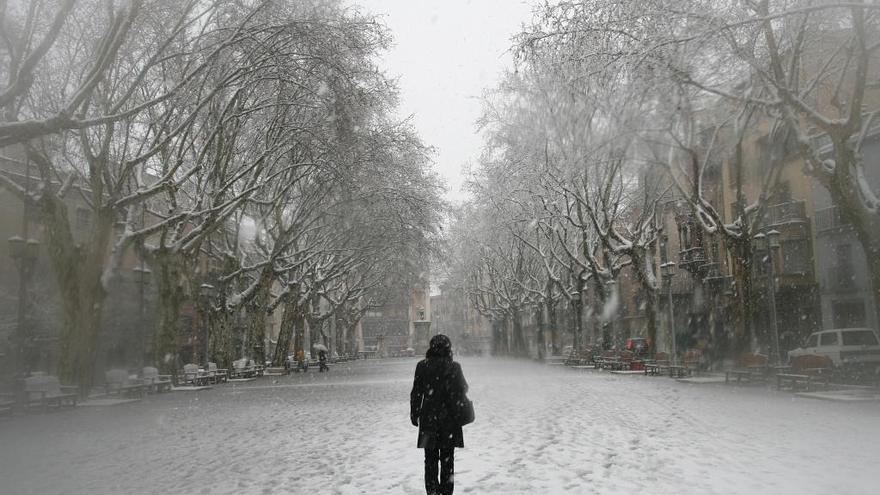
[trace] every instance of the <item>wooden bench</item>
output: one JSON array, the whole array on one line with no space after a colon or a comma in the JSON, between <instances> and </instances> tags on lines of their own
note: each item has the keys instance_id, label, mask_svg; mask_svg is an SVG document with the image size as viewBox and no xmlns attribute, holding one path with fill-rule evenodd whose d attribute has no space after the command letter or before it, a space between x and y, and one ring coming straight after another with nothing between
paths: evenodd
<instances>
[{"instance_id":1,"label":"wooden bench","mask_svg":"<svg viewBox=\"0 0 880 495\"><path fill-rule=\"evenodd\" d=\"M146 388L142 380L138 381L133 380L129 377L129 373L125 370L119 369L114 369L106 372L104 390L105 395L117 395L129 398L139 398L143 397Z\"/></svg>"},{"instance_id":2,"label":"wooden bench","mask_svg":"<svg viewBox=\"0 0 880 495\"><path fill-rule=\"evenodd\" d=\"M584 365L589 364L593 361L592 357L592 353L588 351L582 352L574 351L570 351L562 363L567 366L580 366Z\"/></svg>"},{"instance_id":3,"label":"wooden bench","mask_svg":"<svg viewBox=\"0 0 880 495\"><path fill-rule=\"evenodd\" d=\"M681 378L686 377L690 375L692 371L687 365L670 365L665 366L665 371L668 371L670 377L675 378Z\"/></svg>"},{"instance_id":4,"label":"wooden bench","mask_svg":"<svg viewBox=\"0 0 880 495\"><path fill-rule=\"evenodd\" d=\"M697 349L690 349L685 352L683 362L687 375L699 374L703 365L703 355L701 350Z\"/></svg>"},{"instance_id":5,"label":"wooden bench","mask_svg":"<svg viewBox=\"0 0 880 495\"><path fill-rule=\"evenodd\" d=\"M829 386L831 376L833 372L833 361L824 356L807 355L803 356L799 356L793 359L790 366L779 368L776 375L777 383L777 389L781 390L785 384L789 384L792 390L798 390L801 385L808 391L812 389L815 385L820 385L826 388Z\"/></svg>"},{"instance_id":6,"label":"wooden bench","mask_svg":"<svg viewBox=\"0 0 880 495\"><path fill-rule=\"evenodd\" d=\"M599 367L603 369L609 369L613 371L619 371L628 370L631 368L631 364L633 360L633 353L629 351L616 351L610 350L603 353L601 357L601 364Z\"/></svg>"},{"instance_id":7,"label":"wooden bench","mask_svg":"<svg viewBox=\"0 0 880 495\"><path fill-rule=\"evenodd\" d=\"M668 371L669 363L669 355L664 352L659 352L654 354L654 359L645 359L643 366L645 375L655 376L663 374Z\"/></svg>"},{"instance_id":8,"label":"wooden bench","mask_svg":"<svg viewBox=\"0 0 880 495\"><path fill-rule=\"evenodd\" d=\"M654 361L645 361L643 365L645 375L655 376L662 373L664 367L669 365L668 364L664 364Z\"/></svg>"},{"instance_id":9,"label":"wooden bench","mask_svg":"<svg viewBox=\"0 0 880 495\"><path fill-rule=\"evenodd\" d=\"M11 416L14 408L15 402L4 397L0 397L0 416L4 416L6 415Z\"/></svg>"},{"instance_id":10,"label":"wooden bench","mask_svg":"<svg viewBox=\"0 0 880 495\"><path fill-rule=\"evenodd\" d=\"M725 383L730 383L735 378L736 383L742 383L743 381L751 383L754 382L766 382L769 376L769 369L765 367L756 368L740 368L728 370L725 373Z\"/></svg>"},{"instance_id":11,"label":"wooden bench","mask_svg":"<svg viewBox=\"0 0 880 495\"><path fill-rule=\"evenodd\" d=\"M739 358L737 367L726 371L725 374L725 383L733 382L734 377L737 384L742 383L743 381L751 383L756 382L766 382L771 374L771 369L768 362L767 356L759 354L747 354Z\"/></svg>"},{"instance_id":12,"label":"wooden bench","mask_svg":"<svg viewBox=\"0 0 880 495\"><path fill-rule=\"evenodd\" d=\"M614 369L620 362L619 354L613 350L604 350L600 355L596 356L594 360L597 368L600 369Z\"/></svg>"},{"instance_id":13,"label":"wooden bench","mask_svg":"<svg viewBox=\"0 0 880 495\"><path fill-rule=\"evenodd\" d=\"M231 378L251 378L257 376L262 376L263 372L263 366L256 366L253 361L247 358L243 358L233 362L233 367L229 376Z\"/></svg>"},{"instance_id":14,"label":"wooden bench","mask_svg":"<svg viewBox=\"0 0 880 495\"><path fill-rule=\"evenodd\" d=\"M178 376L178 383L183 385L202 386L208 385L210 380L210 375L206 371L199 368L196 364L189 363L184 365L182 372Z\"/></svg>"},{"instance_id":15,"label":"wooden bench","mask_svg":"<svg viewBox=\"0 0 880 495\"><path fill-rule=\"evenodd\" d=\"M218 368L216 363L208 362L207 373L209 382L214 383L212 384L224 383L228 381L229 376L228 369Z\"/></svg>"},{"instance_id":16,"label":"wooden bench","mask_svg":"<svg viewBox=\"0 0 880 495\"><path fill-rule=\"evenodd\" d=\"M783 373L776 374L777 384L777 389L781 391L785 384L789 384L792 390L799 390L799 385L803 385L805 391L809 391L817 385L821 385L823 389L828 387L830 382L830 374L812 374Z\"/></svg>"},{"instance_id":17,"label":"wooden bench","mask_svg":"<svg viewBox=\"0 0 880 495\"><path fill-rule=\"evenodd\" d=\"M160 393L168 391L171 391L172 385L171 375L160 375L158 369L154 367L144 367L142 371L142 380L147 392L152 393Z\"/></svg>"},{"instance_id":18,"label":"wooden bench","mask_svg":"<svg viewBox=\"0 0 880 495\"><path fill-rule=\"evenodd\" d=\"M78 399L78 388L73 386L62 386L58 378L50 375L40 375L24 378L24 391L26 403L23 405L28 409L34 406L38 406L44 411L51 407L56 407L59 409L65 406L75 407Z\"/></svg>"}]
</instances>

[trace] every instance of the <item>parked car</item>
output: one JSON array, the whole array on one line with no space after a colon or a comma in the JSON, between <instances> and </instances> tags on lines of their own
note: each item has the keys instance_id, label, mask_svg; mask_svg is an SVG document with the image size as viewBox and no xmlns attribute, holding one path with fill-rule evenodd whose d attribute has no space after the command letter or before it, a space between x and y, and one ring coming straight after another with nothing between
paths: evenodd
<instances>
[{"instance_id":1,"label":"parked car","mask_svg":"<svg viewBox=\"0 0 880 495\"><path fill-rule=\"evenodd\" d=\"M867 328L846 328L819 331L810 335L802 347L789 351L789 358L807 355L818 355L830 358L835 367L865 367L875 370L880 368L880 339L874 330Z\"/></svg>"},{"instance_id":2,"label":"parked car","mask_svg":"<svg viewBox=\"0 0 880 495\"><path fill-rule=\"evenodd\" d=\"M643 358L647 356L649 345L648 339L639 337L634 337L626 339L625 348L627 350L633 352L634 357L639 358Z\"/></svg>"}]
</instances>

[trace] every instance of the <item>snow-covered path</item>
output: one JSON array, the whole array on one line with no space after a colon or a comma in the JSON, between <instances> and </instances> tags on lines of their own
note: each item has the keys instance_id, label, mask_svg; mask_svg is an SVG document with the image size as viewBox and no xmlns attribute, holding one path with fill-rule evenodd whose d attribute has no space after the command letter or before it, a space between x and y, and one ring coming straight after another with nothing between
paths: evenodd
<instances>
[{"instance_id":1,"label":"snow-covered path","mask_svg":"<svg viewBox=\"0 0 880 495\"><path fill-rule=\"evenodd\" d=\"M825 403L760 388L685 384L661 377L628 376L544 366L513 360L463 359L462 364L477 411L477 422L465 428L465 448L456 453L456 493L489 494L542 493L675 493L696 494L875 493L880 483L876 469L880 455L880 403ZM423 493L421 452L415 448L416 432L408 420L408 393L416 360L373 360L338 365L328 374L309 373L220 386L208 391L154 395L139 403L103 408L88 408L0 421L0 494L106 493L315 494Z\"/></svg>"}]
</instances>

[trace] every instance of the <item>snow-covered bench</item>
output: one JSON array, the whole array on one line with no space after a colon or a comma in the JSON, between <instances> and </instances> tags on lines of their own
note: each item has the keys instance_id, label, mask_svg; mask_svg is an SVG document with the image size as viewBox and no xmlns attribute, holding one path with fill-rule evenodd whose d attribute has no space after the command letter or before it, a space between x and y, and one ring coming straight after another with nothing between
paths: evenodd
<instances>
[{"instance_id":1,"label":"snow-covered bench","mask_svg":"<svg viewBox=\"0 0 880 495\"><path fill-rule=\"evenodd\" d=\"M777 389L781 390L787 383L793 390L798 390L802 385L807 392L819 385L824 388L829 387L830 375L796 374L798 373L780 373L776 375L777 383Z\"/></svg>"},{"instance_id":2,"label":"snow-covered bench","mask_svg":"<svg viewBox=\"0 0 880 495\"><path fill-rule=\"evenodd\" d=\"M821 385L826 389L829 385L831 376L833 372L833 363L828 357L820 356L807 355L805 356L799 356L793 359L790 367L785 367L777 368L776 378L777 382L777 389L781 390L786 383L791 386L792 390L796 390L802 385L808 391L816 385Z\"/></svg>"},{"instance_id":3,"label":"snow-covered bench","mask_svg":"<svg viewBox=\"0 0 880 495\"><path fill-rule=\"evenodd\" d=\"M38 375L25 378L24 383L24 392L26 400L25 406L29 409L34 406L39 406L42 410L46 410L50 407L76 406L78 395L78 388L73 386L62 386L58 378L50 375Z\"/></svg>"},{"instance_id":4,"label":"snow-covered bench","mask_svg":"<svg viewBox=\"0 0 880 495\"><path fill-rule=\"evenodd\" d=\"M216 384L222 382L227 382L229 377L228 370L224 369L218 368L216 363L208 362L207 372L208 376L209 382Z\"/></svg>"},{"instance_id":5,"label":"snow-covered bench","mask_svg":"<svg viewBox=\"0 0 880 495\"><path fill-rule=\"evenodd\" d=\"M653 359L644 361L644 371L645 375L653 375L653 376L665 373L668 369L669 363L668 355L664 352L656 352Z\"/></svg>"},{"instance_id":6,"label":"snow-covered bench","mask_svg":"<svg viewBox=\"0 0 880 495\"><path fill-rule=\"evenodd\" d=\"M0 416L5 415L11 415L13 410L14 405L14 401L8 399L3 396L0 396Z\"/></svg>"},{"instance_id":7,"label":"snow-covered bench","mask_svg":"<svg viewBox=\"0 0 880 495\"><path fill-rule=\"evenodd\" d=\"M725 383L729 383L735 379L736 383L747 382L766 382L769 375L769 370L765 367L754 367L752 368L740 368L728 370L725 373Z\"/></svg>"},{"instance_id":8,"label":"snow-covered bench","mask_svg":"<svg viewBox=\"0 0 880 495\"><path fill-rule=\"evenodd\" d=\"M233 368L230 374L230 378L250 378L263 375L264 367L256 365L253 360L247 358L243 358L233 362Z\"/></svg>"},{"instance_id":9,"label":"snow-covered bench","mask_svg":"<svg viewBox=\"0 0 880 495\"><path fill-rule=\"evenodd\" d=\"M160 375L158 369L154 367L144 367L142 370L142 379L147 391L150 392L160 393L166 391L170 391L172 387L171 375Z\"/></svg>"},{"instance_id":10,"label":"snow-covered bench","mask_svg":"<svg viewBox=\"0 0 880 495\"><path fill-rule=\"evenodd\" d=\"M129 373L125 370L119 369L113 369L105 372L105 384L104 389L105 395L118 395L133 398L141 398L144 394L145 386L142 381L137 381L129 377Z\"/></svg>"},{"instance_id":11,"label":"snow-covered bench","mask_svg":"<svg viewBox=\"0 0 880 495\"><path fill-rule=\"evenodd\" d=\"M198 365L190 363L184 365L182 372L178 376L178 384L183 385L190 384L194 386L203 386L208 385L210 378L208 372L200 369Z\"/></svg>"}]
</instances>

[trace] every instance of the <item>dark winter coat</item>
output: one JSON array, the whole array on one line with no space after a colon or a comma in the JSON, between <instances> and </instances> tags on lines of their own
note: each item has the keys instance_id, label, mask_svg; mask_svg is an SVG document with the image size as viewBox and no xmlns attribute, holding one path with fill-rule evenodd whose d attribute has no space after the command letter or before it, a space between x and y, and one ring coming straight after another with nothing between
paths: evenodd
<instances>
[{"instance_id":1,"label":"dark winter coat","mask_svg":"<svg viewBox=\"0 0 880 495\"><path fill-rule=\"evenodd\" d=\"M459 363L445 358L426 358L418 363L416 368L413 387L411 393L411 422L419 426L418 447L432 449L463 447L463 439L462 428L452 416L450 406L467 393L468 387Z\"/></svg>"}]
</instances>

